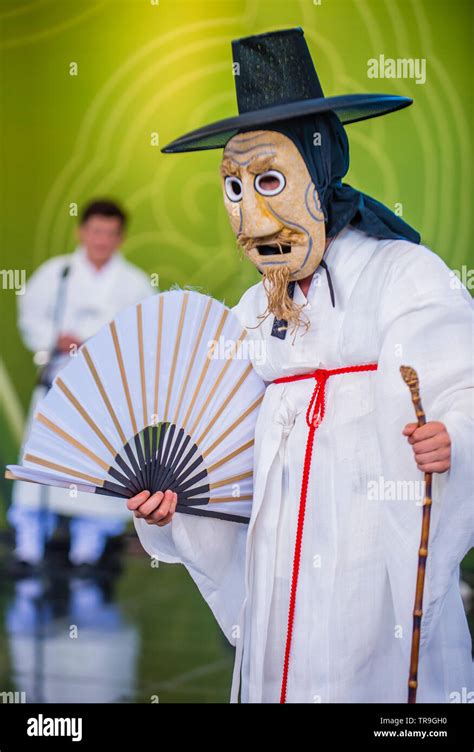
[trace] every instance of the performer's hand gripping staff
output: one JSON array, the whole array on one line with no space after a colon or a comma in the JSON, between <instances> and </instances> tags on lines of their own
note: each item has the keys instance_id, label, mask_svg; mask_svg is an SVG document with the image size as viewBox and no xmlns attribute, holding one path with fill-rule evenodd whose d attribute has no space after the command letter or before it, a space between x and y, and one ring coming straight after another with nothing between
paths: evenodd
<instances>
[{"instance_id":1,"label":"performer's hand gripping staff","mask_svg":"<svg viewBox=\"0 0 474 752\"><path fill-rule=\"evenodd\" d=\"M418 375L412 367L401 366L400 370L402 377L409 388L418 423L408 423L403 432L407 436L410 443L414 445L414 450L418 468L424 471L424 479L425 495L423 504L421 538L419 552L414 609L413 614L413 626L408 687L408 704L416 704L416 699L418 680L418 668L424 584L428 551L431 507L432 503L431 492L432 472L444 472L450 468L450 440L444 424L434 421L427 423L420 396Z\"/></svg>"}]
</instances>

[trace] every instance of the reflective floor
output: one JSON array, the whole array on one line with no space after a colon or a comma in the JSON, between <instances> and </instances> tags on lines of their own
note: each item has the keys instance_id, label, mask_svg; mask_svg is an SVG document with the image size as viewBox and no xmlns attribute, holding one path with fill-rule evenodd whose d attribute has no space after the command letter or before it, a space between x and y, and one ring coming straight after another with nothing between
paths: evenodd
<instances>
[{"instance_id":1,"label":"reflective floor","mask_svg":"<svg viewBox=\"0 0 474 752\"><path fill-rule=\"evenodd\" d=\"M67 563L65 554L58 551L48 554L49 565L37 574L20 576L10 571L10 545L7 540L0 542L0 692L16 692L15 702L208 702L213 703L228 702L233 664L234 651L224 637L190 577L182 566L161 564L153 566L131 533L121 560L121 567L114 566L106 570L76 574Z\"/></svg>"},{"instance_id":2,"label":"reflective floor","mask_svg":"<svg viewBox=\"0 0 474 752\"><path fill-rule=\"evenodd\" d=\"M190 577L182 566L151 562L132 531L125 539L124 551L114 553L99 571L76 571L67 564L67 541L56 541L47 554L46 563L38 573L20 573L12 568L11 554L12 544L11 535L0 537L0 702L15 702L212 703L229 702L234 650L224 637ZM472 635L474 633L474 612L472 598L467 608ZM474 573L469 569L464 576L474 587ZM465 595L468 604L469 590L466 586Z\"/></svg>"}]
</instances>

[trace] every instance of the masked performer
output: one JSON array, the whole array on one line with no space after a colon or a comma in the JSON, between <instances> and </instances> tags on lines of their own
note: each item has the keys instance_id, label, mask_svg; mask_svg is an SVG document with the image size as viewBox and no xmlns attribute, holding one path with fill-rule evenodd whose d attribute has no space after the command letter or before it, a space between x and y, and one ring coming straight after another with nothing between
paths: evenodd
<instances>
[{"instance_id":1,"label":"masked performer","mask_svg":"<svg viewBox=\"0 0 474 752\"><path fill-rule=\"evenodd\" d=\"M161 560L185 564L236 651L231 700L247 702L405 702L420 531L423 472L434 472L430 545L425 584L419 672L418 702L449 702L471 683L470 637L459 589L459 563L473 542L472 473L472 308L470 296L439 258L420 243L419 234L379 202L341 182L349 166L348 140L342 124L378 116L411 104L407 98L379 95L324 97L300 28L239 39L233 45L239 115L183 136L164 149L165 153L224 147L221 171L225 205L239 244L263 277L244 294L234 311L266 356L253 364L268 385L258 418L255 438L253 507L249 526L175 514L176 495L142 493L129 502L144 549ZM412 404L399 370L402 363L414 367L419 375L428 423L419 429L413 421Z\"/></svg>"}]
</instances>

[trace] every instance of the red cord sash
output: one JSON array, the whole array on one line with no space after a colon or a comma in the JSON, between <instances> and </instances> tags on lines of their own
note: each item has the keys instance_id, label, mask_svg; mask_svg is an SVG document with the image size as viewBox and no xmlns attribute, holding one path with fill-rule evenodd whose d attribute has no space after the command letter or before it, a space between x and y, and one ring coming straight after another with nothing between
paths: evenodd
<instances>
[{"instance_id":1,"label":"red cord sash","mask_svg":"<svg viewBox=\"0 0 474 752\"><path fill-rule=\"evenodd\" d=\"M293 629L297 587L299 570L305 511L314 438L315 432L323 420L325 412L325 388L327 380L330 376L348 373L377 370L377 362L372 364L352 366L330 370L318 369L311 373L278 378L271 383L286 383L310 378L314 378L316 383L306 413L306 421L309 428L305 453L295 545L291 584L286 644L280 698L280 703L286 703L286 698L290 655Z\"/></svg>"}]
</instances>

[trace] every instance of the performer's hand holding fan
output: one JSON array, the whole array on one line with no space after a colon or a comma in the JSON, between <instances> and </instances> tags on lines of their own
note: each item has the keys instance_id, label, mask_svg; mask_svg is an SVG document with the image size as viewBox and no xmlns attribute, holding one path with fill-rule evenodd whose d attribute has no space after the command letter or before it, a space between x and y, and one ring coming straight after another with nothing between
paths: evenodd
<instances>
[{"instance_id":1,"label":"performer's hand holding fan","mask_svg":"<svg viewBox=\"0 0 474 752\"><path fill-rule=\"evenodd\" d=\"M144 489L152 493L169 489L178 495L177 511L214 516L246 522L250 514L252 490L253 444L256 418L265 386L254 371L242 344L247 334L234 315L223 305L210 297L191 291L171 291L154 296L120 313L115 320L103 328L82 347L72 361L56 378L51 389L39 406L20 466L9 465L6 477L130 499Z\"/></svg>"}]
</instances>

